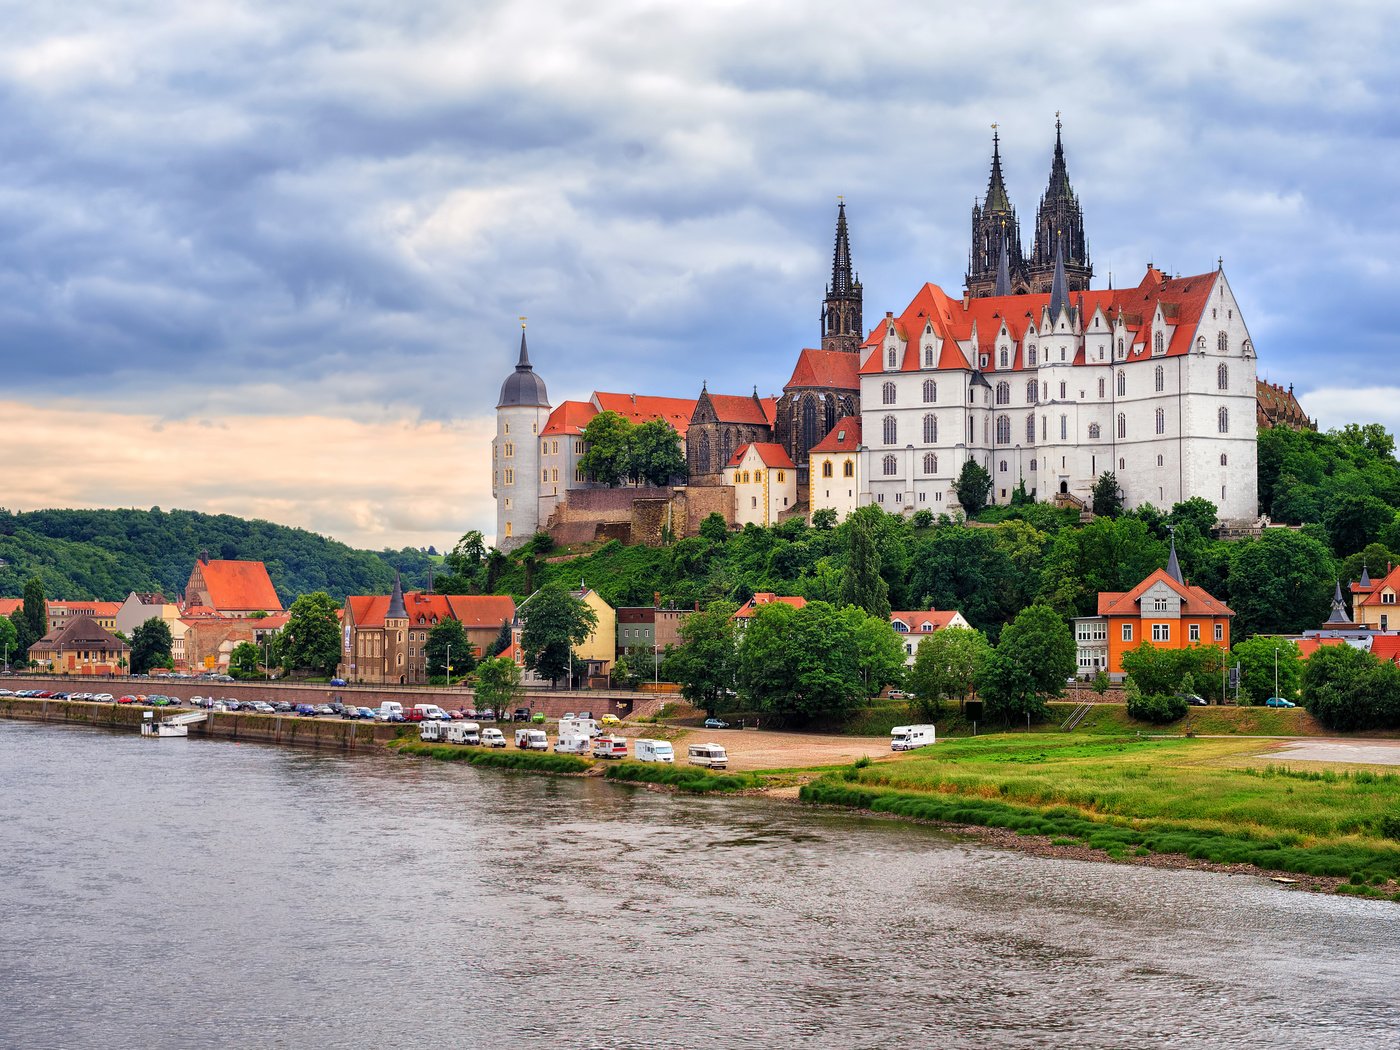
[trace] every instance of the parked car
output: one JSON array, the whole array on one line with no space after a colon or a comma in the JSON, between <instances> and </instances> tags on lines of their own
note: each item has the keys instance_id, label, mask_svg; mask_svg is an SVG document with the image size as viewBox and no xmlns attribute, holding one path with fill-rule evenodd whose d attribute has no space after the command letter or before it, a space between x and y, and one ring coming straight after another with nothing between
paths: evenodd
<instances>
[{"instance_id":1,"label":"parked car","mask_svg":"<svg viewBox=\"0 0 1400 1050\"><path fill-rule=\"evenodd\" d=\"M1189 706L1204 707L1209 706L1209 702L1201 696L1194 694L1179 694L1179 698L1185 701Z\"/></svg>"},{"instance_id":2,"label":"parked car","mask_svg":"<svg viewBox=\"0 0 1400 1050\"><path fill-rule=\"evenodd\" d=\"M249 706L255 711L262 714L272 714L276 713L274 708L268 703L264 701L253 701Z\"/></svg>"},{"instance_id":3,"label":"parked car","mask_svg":"<svg viewBox=\"0 0 1400 1050\"><path fill-rule=\"evenodd\" d=\"M567 712L561 716L561 719L572 719L576 717L575 712Z\"/></svg>"},{"instance_id":4,"label":"parked car","mask_svg":"<svg viewBox=\"0 0 1400 1050\"><path fill-rule=\"evenodd\" d=\"M513 714L513 721L520 722L526 722L531 720L531 712L529 708L516 708Z\"/></svg>"},{"instance_id":5,"label":"parked car","mask_svg":"<svg viewBox=\"0 0 1400 1050\"><path fill-rule=\"evenodd\" d=\"M488 728L481 731L481 742L482 746L495 748L504 748L508 745L503 734L499 729L493 728Z\"/></svg>"},{"instance_id":6,"label":"parked car","mask_svg":"<svg viewBox=\"0 0 1400 1050\"><path fill-rule=\"evenodd\" d=\"M621 719L616 715L609 713L602 716L599 720L599 724L604 727L609 727L616 726L621 724Z\"/></svg>"},{"instance_id":7,"label":"parked car","mask_svg":"<svg viewBox=\"0 0 1400 1050\"><path fill-rule=\"evenodd\" d=\"M375 716L375 711L368 707L361 706L357 708L359 716L362 720L374 720Z\"/></svg>"},{"instance_id":8,"label":"parked car","mask_svg":"<svg viewBox=\"0 0 1400 1050\"><path fill-rule=\"evenodd\" d=\"M329 681L329 685L336 687L343 687L348 684L345 679L338 678L334 678Z\"/></svg>"},{"instance_id":9,"label":"parked car","mask_svg":"<svg viewBox=\"0 0 1400 1050\"><path fill-rule=\"evenodd\" d=\"M132 704L136 702L135 696L131 695L123 695L115 701L119 704Z\"/></svg>"},{"instance_id":10,"label":"parked car","mask_svg":"<svg viewBox=\"0 0 1400 1050\"><path fill-rule=\"evenodd\" d=\"M703 724L703 727L709 729L724 729L729 728L730 724L726 721L716 718L707 718Z\"/></svg>"},{"instance_id":11,"label":"parked car","mask_svg":"<svg viewBox=\"0 0 1400 1050\"><path fill-rule=\"evenodd\" d=\"M288 713L294 711L294 706L291 702L285 701L277 701L273 703L274 710L280 713Z\"/></svg>"},{"instance_id":12,"label":"parked car","mask_svg":"<svg viewBox=\"0 0 1400 1050\"><path fill-rule=\"evenodd\" d=\"M582 719L588 719L593 717L590 711L585 710L577 712L576 717Z\"/></svg>"},{"instance_id":13,"label":"parked car","mask_svg":"<svg viewBox=\"0 0 1400 1050\"><path fill-rule=\"evenodd\" d=\"M296 704L295 711L296 714L304 716L310 716L314 717L317 713L316 709L313 705L304 703Z\"/></svg>"},{"instance_id":14,"label":"parked car","mask_svg":"<svg viewBox=\"0 0 1400 1050\"><path fill-rule=\"evenodd\" d=\"M1265 706L1276 708L1295 708L1297 705L1293 702L1281 697L1274 696L1268 698L1265 702Z\"/></svg>"},{"instance_id":15,"label":"parked car","mask_svg":"<svg viewBox=\"0 0 1400 1050\"><path fill-rule=\"evenodd\" d=\"M334 716L337 712L328 704L317 705L314 712L318 715L327 716Z\"/></svg>"},{"instance_id":16,"label":"parked car","mask_svg":"<svg viewBox=\"0 0 1400 1050\"><path fill-rule=\"evenodd\" d=\"M480 720L485 721L495 720L495 711L491 708L486 708L486 709L476 712L475 717Z\"/></svg>"}]
</instances>

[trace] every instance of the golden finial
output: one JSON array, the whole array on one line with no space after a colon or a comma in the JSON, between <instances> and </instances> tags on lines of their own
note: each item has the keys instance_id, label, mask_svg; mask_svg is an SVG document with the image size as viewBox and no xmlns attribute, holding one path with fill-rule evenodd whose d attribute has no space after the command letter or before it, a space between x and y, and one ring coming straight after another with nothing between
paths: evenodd
<instances>
[{"instance_id":1,"label":"golden finial","mask_svg":"<svg viewBox=\"0 0 1400 1050\"><path fill-rule=\"evenodd\" d=\"M519 319L520 320L522 329L526 328L527 316L520 316Z\"/></svg>"}]
</instances>

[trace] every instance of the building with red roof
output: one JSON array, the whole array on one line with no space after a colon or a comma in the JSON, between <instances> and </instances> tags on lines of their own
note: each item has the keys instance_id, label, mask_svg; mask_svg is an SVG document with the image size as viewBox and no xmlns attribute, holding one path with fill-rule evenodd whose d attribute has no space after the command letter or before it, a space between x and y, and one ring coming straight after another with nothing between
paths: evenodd
<instances>
[{"instance_id":1,"label":"building with red roof","mask_svg":"<svg viewBox=\"0 0 1400 1050\"><path fill-rule=\"evenodd\" d=\"M88 615L78 614L64 620L62 625L51 630L28 650L29 660L47 672L58 674L83 675L124 675L129 673L130 647Z\"/></svg>"},{"instance_id":2,"label":"building with red roof","mask_svg":"<svg viewBox=\"0 0 1400 1050\"><path fill-rule=\"evenodd\" d=\"M755 594L734 613L731 618L742 625L752 618L756 609L761 606L773 603L779 603L786 604L799 609L805 607L807 600L800 596L780 596L770 592L760 592Z\"/></svg>"},{"instance_id":3,"label":"building with red roof","mask_svg":"<svg viewBox=\"0 0 1400 1050\"><path fill-rule=\"evenodd\" d=\"M109 632L117 629L116 619L122 603L102 601L68 601L56 600L46 602L47 623L49 632L60 629L65 625L81 617L90 618L101 627Z\"/></svg>"},{"instance_id":4,"label":"building with red roof","mask_svg":"<svg viewBox=\"0 0 1400 1050\"><path fill-rule=\"evenodd\" d=\"M756 524L762 526L774 525L782 517L793 512L797 502L797 476L795 466L783 446L773 442L755 442L741 446L732 456L727 466L727 473L734 490L734 520L736 525Z\"/></svg>"},{"instance_id":5,"label":"building with red roof","mask_svg":"<svg viewBox=\"0 0 1400 1050\"><path fill-rule=\"evenodd\" d=\"M245 617L260 613L282 612L282 605L263 562L247 560L211 560L206 553L197 559L185 589L183 606L186 612L197 607L208 607L225 617Z\"/></svg>"},{"instance_id":6,"label":"building with red roof","mask_svg":"<svg viewBox=\"0 0 1400 1050\"><path fill-rule=\"evenodd\" d=\"M839 418L823 439L809 451L809 482L808 489L809 519L817 510L831 509L841 521L859 505L859 496L862 489L860 473L861 420L859 415Z\"/></svg>"},{"instance_id":7,"label":"building with red roof","mask_svg":"<svg viewBox=\"0 0 1400 1050\"><path fill-rule=\"evenodd\" d=\"M703 385L688 429L687 460L691 485L728 485L726 468L739 448L747 444L773 442L773 425L777 409L777 399L759 397L756 388L751 396L712 394Z\"/></svg>"},{"instance_id":8,"label":"building with red roof","mask_svg":"<svg viewBox=\"0 0 1400 1050\"><path fill-rule=\"evenodd\" d=\"M892 611L889 618L892 628L900 635L906 656L906 666L913 666L918 646L923 638L947 627L970 629L972 625L957 611L940 611L931 608L925 611Z\"/></svg>"}]
</instances>

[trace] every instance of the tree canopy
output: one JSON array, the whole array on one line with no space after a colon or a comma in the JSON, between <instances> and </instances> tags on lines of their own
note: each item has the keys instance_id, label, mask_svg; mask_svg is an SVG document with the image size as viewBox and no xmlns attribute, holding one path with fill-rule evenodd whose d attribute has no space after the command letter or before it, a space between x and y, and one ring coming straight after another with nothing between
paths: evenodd
<instances>
[{"instance_id":1,"label":"tree canopy","mask_svg":"<svg viewBox=\"0 0 1400 1050\"><path fill-rule=\"evenodd\" d=\"M322 676L332 674L340 660L341 646L339 623L337 613L340 605L325 592L315 592L298 597L289 610L289 619L279 636L278 652L284 668Z\"/></svg>"},{"instance_id":2,"label":"tree canopy","mask_svg":"<svg viewBox=\"0 0 1400 1050\"><path fill-rule=\"evenodd\" d=\"M569 674L572 663L572 650L586 640L597 624L597 614L580 599L574 596L560 582L541 587L523 607L524 628L520 639L526 666L544 678L556 682Z\"/></svg>"},{"instance_id":3,"label":"tree canopy","mask_svg":"<svg viewBox=\"0 0 1400 1050\"><path fill-rule=\"evenodd\" d=\"M1046 700L1059 697L1076 668L1076 645L1066 622L1049 606L1037 603L1021 611L1002 633L998 644L985 664L977 689L985 703L989 717L1016 720L1027 717L1038 720L1046 717Z\"/></svg>"},{"instance_id":4,"label":"tree canopy","mask_svg":"<svg viewBox=\"0 0 1400 1050\"><path fill-rule=\"evenodd\" d=\"M914 693L913 707L922 717L937 718L942 712L945 701L956 700L962 705L972 692L993 651L985 636L973 628L945 627L921 639L915 651L915 660L908 676L908 685Z\"/></svg>"},{"instance_id":5,"label":"tree canopy","mask_svg":"<svg viewBox=\"0 0 1400 1050\"><path fill-rule=\"evenodd\" d=\"M703 708L709 716L714 716L734 691L736 671L736 627L732 617L737 608L733 603L717 601L685 618L679 629L680 644L666 658L666 676L681 686L682 695L695 706Z\"/></svg>"},{"instance_id":6,"label":"tree canopy","mask_svg":"<svg viewBox=\"0 0 1400 1050\"><path fill-rule=\"evenodd\" d=\"M431 678L460 677L470 674L476 664L474 650L460 621L451 618L442 620L429 631L424 651L427 675ZM450 658L450 670L448 664Z\"/></svg>"},{"instance_id":7,"label":"tree canopy","mask_svg":"<svg viewBox=\"0 0 1400 1050\"><path fill-rule=\"evenodd\" d=\"M170 625L162 618L152 617L137 626L133 632L131 640L130 671L135 674L146 674L154 667L173 667L172 655L173 641Z\"/></svg>"}]
</instances>

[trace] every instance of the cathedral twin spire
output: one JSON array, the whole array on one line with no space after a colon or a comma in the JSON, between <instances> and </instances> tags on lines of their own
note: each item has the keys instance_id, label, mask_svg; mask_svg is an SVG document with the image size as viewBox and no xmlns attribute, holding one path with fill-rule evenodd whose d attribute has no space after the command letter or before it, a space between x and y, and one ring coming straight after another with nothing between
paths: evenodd
<instances>
[{"instance_id":1,"label":"cathedral twin spire","mask_svg":"<svg viewBox=\"0 0 1400 1050\"><path fill-rule=\"evenodd\" d=\"M856 352L864 339L862 316L863 289L857 275L853 270L845 209L843 199L838 206L832 274L821 313L821 349Z\"/></svg>"}]
</instances>

